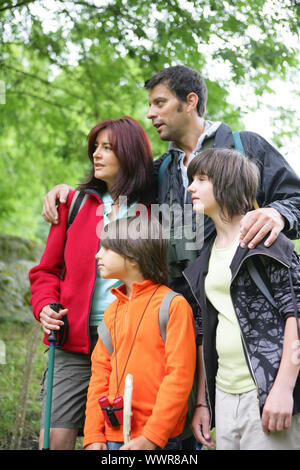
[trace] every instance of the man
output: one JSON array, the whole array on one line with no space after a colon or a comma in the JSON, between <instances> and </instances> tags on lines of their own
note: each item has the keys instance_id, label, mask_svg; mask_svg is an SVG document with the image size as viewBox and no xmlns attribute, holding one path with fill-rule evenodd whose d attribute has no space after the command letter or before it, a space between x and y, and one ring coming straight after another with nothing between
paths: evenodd
<instances>
[{"instance_id":1,"label":"man","mask_svg":"<svg viewBox=\"0 0 300 470\"><path fill-rule=\"evenodd\" d=\"M159 180L158 191L158 204L178 204L182 207L191 201L186 189L188 185L187 166L196 153L208 147L235 147L231 129L225 123L204 121L207 97L207 90L202 76L196 71L188 67L180 65L163 69L144 83L149 93L149 110L147 116L151 120L162 140L170 142L168 151L154 162L154 173ZM282 230L290 238L300 238L300 180L279 152L275 149L259 135L251 132L240 132L241 140L247 157L254 160L260 168L261 179L257 197L259 208L247 213L241 221L241 245L253 248L266 237L265 244L270 246ZM174 249L170 265L173 270L169 284L171 288L183 294L190 301L197 321L197 307L194 300L190 298L189 290L181 273L193 258L199 254L199 249L194 253ZM58 184L44 199L43 216L49 222L57 222L56 200L65 201L70 187ZM204 218L204 238L208 237L214 229L210 219ZM170 153L171 158L162 175L158 170ZM201 338L201 324L197 327L200 346ZM178 240L170 244L174 247ZM201 358L201 346L199 352Z\"/></svg>"},{"instance_id":2,"label":"man","mask_svg":"<svg viewBox=\"0 0 300 470\"><path fill-rule=\"evenodd\" d=\"M231 129L225 123L204 121L207 97L207 90L202 76L196 71L188 67L180 65L163 69L144 83L149 92L149 109L147 117L151 119L159 134L161 139L170 142L168 151L154 162L154 173L158 175L160 166L170 152L172 157L159 182L158 198L159 204L170 203L170 193L172 193L172 203L183 204L192 202L186 191L188 185L187 172L187 166L194 157L196 153L208 147L235 147ZM267 235L265 246L271 245L282 230L290 238L298 238L300 234L300 181L283 157L268 143L260 136L251 132L241 132L241 139L247 157L254 160L260 168L261 179L257 197L257 203L261 207L246 214L242 221L240 245L253 248ZM169 286L189 297L184 288L185 283L178 271L174 270ZM190 253L185 260L171 260L171 270L173 264L179 266L182 272L192 258ZM214 229L213 225L210 219L206 217L204 223L204 238L208 237Z\"/></svg>"}]
</instances>

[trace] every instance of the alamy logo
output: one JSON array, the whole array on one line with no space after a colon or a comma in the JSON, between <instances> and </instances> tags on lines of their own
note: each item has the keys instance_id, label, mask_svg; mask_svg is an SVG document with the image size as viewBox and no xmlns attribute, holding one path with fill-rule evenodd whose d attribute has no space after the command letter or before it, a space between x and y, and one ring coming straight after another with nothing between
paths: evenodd
<instances>
[{"instance_id":1,"label":"alamy logo","mask_svg":"<svg viewBox=\"0 0 300 470\"><path fill-rule=\"evenodd\" d=\"M204 215L201 213L193 214L192 204L185 204L183 208L180 204L174 204L170 206L167 204L152 204L148 207L141 203L130 206L127 205L127 197L120 195L119 202L120 210L124 217L132 217L136 216L138 218L128 223L127 230L118 234L118 238L125 239L127 238L136 239L140 238L145 239L149 238L154 239L159 238L160 234L155 224L147 224L149 218L154 221L160 221L162 227L163 237L167 239L177 241L181 240L186 251L195 250L199 250L203 247L204 233ZM106 226L106 231L102 231L103 225L103 216L107 209L110 210L110 205L106 208L105 205L99 205L95 214L101 219L96 228L97 236L102 238L117 239L116 224ZM148 233L147 228L152 232Z\"/></svg>"}]
</instances>

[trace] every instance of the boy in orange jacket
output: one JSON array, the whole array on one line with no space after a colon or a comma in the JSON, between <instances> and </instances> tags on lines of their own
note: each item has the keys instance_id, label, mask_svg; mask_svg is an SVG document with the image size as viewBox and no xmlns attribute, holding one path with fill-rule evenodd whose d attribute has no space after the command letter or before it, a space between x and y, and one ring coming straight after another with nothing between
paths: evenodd
<instances>
[{"instance_id":1,"label":"boy in orange jacket","mask_svg":"<svg viewBox=\"0 0 300 470\"><path fill-rule=\"evenodd\" d=\"M118 278L124 283L121 287L111 289L117 298L105 311L103 323L99 328L104 328L111 337L113 351L108 352L100 337L92 355L92 371L87 400L83 447L88 450L122 450L180 449L180 438L185 422L188 398L192 387L196 362L196 351L194 321L191 308L183 296L177 294L170 303L165 341L162 337L158 317L161 304L165 296L171 290L163 284L167 281L168 270L167 261L168 241L163 238L160 225L148 219L139 224L140 234L136 237L137 217L119 219L106 226L107 237L102 235L102 246L96 257L102 278ZM123 445L123 425L109 425L97 400L106 396L111 406L117 397L123 396L125 377L130 373L133 377L132 407L133 417L130 442Z\"/></svg>"}]
</instances>

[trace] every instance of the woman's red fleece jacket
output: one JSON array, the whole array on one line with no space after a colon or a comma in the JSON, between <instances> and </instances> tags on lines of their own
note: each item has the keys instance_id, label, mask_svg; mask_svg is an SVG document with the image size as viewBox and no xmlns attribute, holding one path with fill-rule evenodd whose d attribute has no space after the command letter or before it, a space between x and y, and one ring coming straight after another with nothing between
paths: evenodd
<instances>
[{"instance_id":1,"label":"woman's red fleece jacket","mask_svg":"<svg viewBox=\"0 0 300 470\"><path fill-rule=\"evenodd\" d=\"M59 215L59 224L51 226L45 250L39 265L31 269L29 273L29 278L31 285L31 304L35 318L39 321L39 315L44 306L52 302L59 302L68 309L69 333L68 341L62 349L88 354L90 350L89 327L89 316L92 296L96 277L97 269L95 256L99 248L99 237L102 231L103 215L103 204L100 198L95 194L91 194L66 233L66 227L69 208L75 192L71 191L65 204L60 204L58 209ZM65 273L64 280L59 280L64 261L65 263ZM45 334L44 342L48 345Z\"/></svg>"}]
</instances>

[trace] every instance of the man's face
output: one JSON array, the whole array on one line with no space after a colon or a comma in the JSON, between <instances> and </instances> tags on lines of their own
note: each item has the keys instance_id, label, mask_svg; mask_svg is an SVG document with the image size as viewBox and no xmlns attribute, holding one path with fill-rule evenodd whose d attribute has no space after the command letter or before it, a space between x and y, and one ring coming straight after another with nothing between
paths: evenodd
<instances>
[{"instance_id":1,"label":"man's face","mask_svg":"<svg viewBox=\"0 0 300 470\"><path fill-rule=\"evenodd\" d=\"M186 121L185 106L185 102L178 99L175 93L170 90L167 84L161 83L152 88L149 93L149 112L148 110L147 118L152 120L153 126L156 128L161 140L170 141L178 141L182 135L185 128Z\"/></svg>"}]
</instances>

